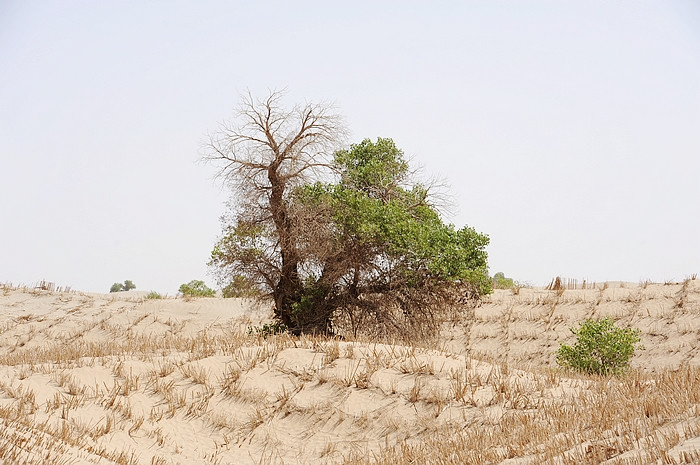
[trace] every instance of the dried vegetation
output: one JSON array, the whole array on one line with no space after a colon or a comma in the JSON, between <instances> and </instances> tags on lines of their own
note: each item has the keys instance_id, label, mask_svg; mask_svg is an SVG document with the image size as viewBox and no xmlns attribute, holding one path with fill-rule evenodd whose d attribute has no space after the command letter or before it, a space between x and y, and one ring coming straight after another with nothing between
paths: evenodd
<instances>
[{"instance_id":1,"label":"dried vegetation","mask_svg":"<svg viewBox=\"0 0 700 465\"><path fill-rule=\"evenodd\" d=\"M685 283L541 291L523 288L519 293L497 292L466 321L455 316L445 324L445 336L439 341L396 342L279 335L263 338L246 330L266 315L249 312L223 318L220 303L234 301L121 300L108 296L15 289L5 286L0 293L0 462L35 464L101 463L106 464L214 464L341 463L347 465L413 463L460 464L595 464L700 463L700 365L698 355L700 287L690 278ZM618 321L641 328L645 350L629 375L620 379L571 375L551 366L553 352L575 321L594 316L611 316Z\"/></svg>"}]
</instances>

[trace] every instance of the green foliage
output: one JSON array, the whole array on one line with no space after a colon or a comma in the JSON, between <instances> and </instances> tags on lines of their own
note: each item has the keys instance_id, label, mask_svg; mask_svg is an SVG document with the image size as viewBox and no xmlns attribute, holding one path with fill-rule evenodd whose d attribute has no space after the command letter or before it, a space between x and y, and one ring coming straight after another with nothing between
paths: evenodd
<instances>
[{"instance_id":1,"label":"green foliage","mask_svg":"<svg viewBox=\"0 0 700 465\"><path fill-rule=\"evenodd\" d=\"M392 140L379 138L375 144L367 139L345 151L337 152L334 162L341 175L340 182L333 184L318 183L305 186L297 191L297 200L327 222L319 225L325 247L318 253L321 272L306 278L303 290L292 308L292 315L298 322L319 317L319 308L334 302L366 309L370 314L378 315L378 307L399 306L405 314L415 318L418 312L428 312L431 306L449 304L457 293L449 292L467 284L481 295L491 291L491 281L487 272L487 253L488 237L468 227L459 228L443 222L436 208L431 204L427 189L423 185L408 183L408 165ZM381 296L380 300L367 298L372 295ZM377 318L386 321L388 314Z\"/></svg>"},{"instance_id":2,"label":"green foliage","mask_svg":"<svg viewBox=\"0 0 700 465\"><path fill-rule=\"evenodd\" d=\"M513 289L516 285L513 279L505 277L504 273L499 272L494 275L493 280L493 287L496 289Z\"/></svg>"},{"instance_id":3,"label":"green foliage","mask_svg":"<svg viewBox=\"0 0 700 465\"><path fill-rule=\"evenodd\" d=\"M323 310L322 306L325 300L330 295L330 290L327 285L309 276L306 281L301 294L298 298L291 306L291 310L289 314L289 322L293 328L308 328L312 327L326 329L324 318L326 318L328 309Z\"/></svg>"},{"instance_id":4,"label":"green foliage","mask_svg":"<svg viewBox=\"0 0 700 465\"><path fill-rule=\"evenodd\" d=\"M123 284L121 283L115 283L111 286L110 291L110 293L119 292L123 291L124 289Z\"/></svg>"},{"instance_id":5,"label":"green foliage","mask_svg":"<svg viewBox=\"0 0 700 465\"><path fill-rule=\"evenodd\" d=\"M259 296L260 292L253 282L245 276L239 275L235 275L229 284L222 289L223 298L253 298Z\"/></svg>"},{"instance_id":6,"label":"green foliage","mask_svg":"<svg viewBox=\"0 0 700 465\"><path fill-rule=\"evenodd\" d=\"M110 293L126 291L128 291L137 288L131 280L125 280L123 284L121 283L115 283L111 286L110 291Z\"/></svg>"},{"instance_id":7,"label":"green foliage","mask_svg":"<svg viewBox=\"0 0 700 465\"><path fill-rule=\"evenodd\" d=\"M393 139L383 138L378 138L375 144L369 139L364 140L359 144L353 145L350 149L336 152L334 161L336 165L344 169L344 182L352 186L357 190L366 193L371 196L380 197L385 193L394 190L407 176L409 169L408 163L403 159L403 154L395 145Z\"/></svg>"},{"instance_id":8,"label":"green foliage","mask_svg":"<svg viewBox=\"0 0 700 465\"><path fill-rule=\"evenodd\" d=\"M185 297L215 297L215 291L207 286L206 286L204 282L200 280L193 280L188 283L180 285L179 292Z\"/></svg>"},{"instance_id":9,"label":"green foliage","mask_svg":"<svg viewBox=\"0 0 700 465\"><path fill-rule=\"evenodd\" d=\"M163 297L162 295L157 292L153 291L150 291L145 297L145 299L151 300L162 299Z\"/></svg>"},{"instance_id":10,"label":"green foliage","mask_svg":"<svg viewBox=\"0 0 700 465\"><path fill-rule=\"evenodd\" d=\"M219 281L223 286L223 297L251 297L263 294L267 291L271 293L274 284L268 275L278 273L269 264L278 252L275 248L271 253L270 245L275 235L262 226L254 225L249 222L241 220L225 228L225 234L215 245L208 265L218 268L219 272ZM264 284L255 284L260 280Z\"/></svg>"},{"instance_id":11,"label":"green foliage","mask_svg":"<svg viewBox=\"0 0 700 465\"><path fill-rule=\"evenodd\" d=\"M573 334L577 335L577 340L573 347L563 343L556 353L557 363L561 366L585 373L605 375L611 374L618 375L622 374L629 368L629 360L634 353L635 349L642 348L639 344L641 340L640 333L638 329L616 327L612 319L605 319L593 320L589 319L582 323L578 329L570 328Z\"/></svg>"},{"instance_id":12,"label":"green foliage","mask_svg":"<svg viewBox=\"0 0 700 465\"><path fill-rule=\"evenodd\" d=\"M262 327L257 326L249 327L248 330L248 334L251 335L262 336L260 337L266 338L270 336L287 332L288 330L287 326L281 322L276 320L272 323L267 323L262 325Z\"/></svg>"},{"instance_id":13,"label":"green foliage","mask_svg":"<svg viewBox=\"0 0 700 465\"><path fill-rule=\"evenodd\" d=\"M421 185L403 186L408 175L408 165L392 140L379 138L376 144L368 139L336 154L335 162L343 175L339 184L317 184L305 187L300 197L307 205L323 206L325 210L332 212L331 219L335 233L333 238L336 245L356 253L359 246L368 253L359 259L366 265L380 255L393 264L392 274L400 277L410 286L421 286L426 280L474 283L482 294L490 292L490 280L487 273L487 255L485 249L489 238L468 227L457 229L451 224L443 223L437 210L430 203L427 189Z\"/></svg>"}]
</instances>

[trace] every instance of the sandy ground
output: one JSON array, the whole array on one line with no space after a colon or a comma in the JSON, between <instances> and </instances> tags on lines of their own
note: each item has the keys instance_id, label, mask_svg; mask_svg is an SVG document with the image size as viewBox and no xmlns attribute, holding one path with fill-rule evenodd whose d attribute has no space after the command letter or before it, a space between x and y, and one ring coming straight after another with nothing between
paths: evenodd
<instances>
[{"instance_id":1,"label":"sandy ground","mask_svg":"<svg viewBox=\"0 0 700 465\"><path fill-rule=\"evenodd\" d=\"M578 327L579 323L588 318L612 318L621 327L632 327L640 329L644 348L632 361L632 366L656 369L668 367L675 368L685 365L700 365L700 280L688 280L684 283L664 284L641 284L618 283L607 285L602 284L593 289L558 292L535 289L521 289L517 296L511 291L497 291L480 307L476 309L474 323L469 328L469 347L474 354L484 354L497 359L512 362L532 362L538 365L553 365L555 361L554 352L563 340L572 345L574 337L569 328ZM463 346L464 338L458 338L454 351Z\"/></svg>"},{"instance_id":2,"label":"sandy ground","mask_svg":"<svg viewBox=\"0 0 700 465\"><path fill-rule=\"evenodd\" d=\"M663 455L667 463L693 463L700 448L700 408L693 393L676 392L700 387L694 367L700 366L700 281L675 284L621 285L560 292L534 289L495 292L476 310L473 319L462 318L446 325L444 338L435 348L282 336L266 338L248 334L248 328L270 319L269 309L238 299L146 300L138 293L99 294L65 293L0 287L0 459L6 464L164 464L368 463L396 445L425 448L449 431L474 431L473 441L487 441L477 434L489 434L489 455L482 451L473 462L510 464L563 463L653 463ZM569 328L586 318L606 317L641 329L644 346L632 363L643 372L627 384L608 379L608 384L554 370L554 352L561 341L573 342ZM515 439L522 426L508 423L514 418L551 421L554 407L560 416L603 395L616 396L623 392L642 392L646 403L629 407L644 410L600 417L601 430L585 425L577 436L555 435L536 440L538 428L530 425L519 441ZM655 386L676 407L659 405L653 390L643 386ZM624 428L637 416L648 419L632 433ZM686 368L682 383L666 373L670 369ZM511 439L496 437L508 427ZM400 463L404 456L380 463ZM564 426L548 425L549 432Z\"/></svg>"}]
</instances>

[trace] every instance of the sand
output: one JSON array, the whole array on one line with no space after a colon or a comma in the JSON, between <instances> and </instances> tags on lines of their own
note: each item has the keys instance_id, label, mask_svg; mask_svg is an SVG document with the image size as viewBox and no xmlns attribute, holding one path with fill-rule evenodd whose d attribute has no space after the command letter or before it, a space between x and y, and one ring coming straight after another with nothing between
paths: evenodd
<instances>
[{"instance_id":1,"label":"sand","mask_svg":"<svg viewBox=\"0 0 700 465\"><path fill-rule=\"evenodd\" d=\"M616 443L609 438L621 422L633 422L621 413L599 432L585 426L575 438L536 438L537 428L516 441L518 427L508 423L514 418L533 418L550 408L581 405L616 389L641 389L646 385L666 389L654 375L684 368L686 377L694 378L700 365L700 282L693 280L675 284L611 285L561 292L532 289L497 291L475 310L473 319L459 318L445 325L444 338L432 347L288 336L265 338L248 335L248 327L270 320L270 309L248 300L211 298L146 300L138 293L97 294L56 292L7 287L0 289L0 453L3 463L53 464L251 464L364 463L375 456L385 464L408 459L387 457L397 444L422 450L439 449L446 431L473 432L474 442L489 431L489 452L474 450L474 463L539 464L548 453L558 463L618 463L653 463L662 452L670 463L680 463L700 448L700 407L689 393L678 392L677 408L663 411L662 419L645 422L634 441L618 430ZM607 384L556 370L553 353L562 341L573 342L569 328L586 318L611 317L621 325L640 328L645 349L633 358L636 381L607 380ZM649 388L648 406L633 407L652 410L653 389ZM498 438L495 431L507 431L511 439ZM695 379L685 379L685 388L695 386Z\"/></svg>"}]
</instances>

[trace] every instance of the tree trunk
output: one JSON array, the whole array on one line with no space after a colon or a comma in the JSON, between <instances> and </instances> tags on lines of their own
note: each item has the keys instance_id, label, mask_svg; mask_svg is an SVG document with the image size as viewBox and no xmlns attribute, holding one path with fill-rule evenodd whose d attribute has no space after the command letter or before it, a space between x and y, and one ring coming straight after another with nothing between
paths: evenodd
<instances>
[{"instance_id":1,"label":"tree trunk","mask_svg":"<svg viewBox=\"0 0 700 465\"><path fill-rule=\"evenodd\" d=\"M268 178L272 187L270 198L270 211L279 237L281 261L280 279L274 290L275 310L275 316L281 320L287 327L295 331L297 324L292 318L292 304L298 301L303 289L298 273L299 259L293 234L291 222L288 216L284 199L285 183L277 172L278 164L272 164L268 170Z\"/></svg>"}]
</instances>

